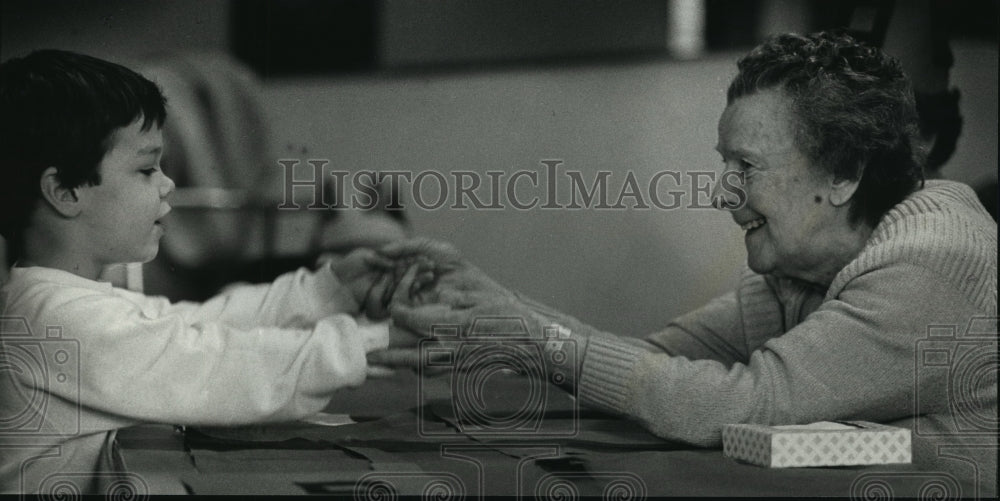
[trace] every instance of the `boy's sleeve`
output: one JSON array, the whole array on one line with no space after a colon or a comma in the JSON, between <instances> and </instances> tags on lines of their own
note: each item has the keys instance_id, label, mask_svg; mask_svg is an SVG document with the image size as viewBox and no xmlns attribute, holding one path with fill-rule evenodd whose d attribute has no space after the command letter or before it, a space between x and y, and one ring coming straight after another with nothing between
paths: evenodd
<instances>
[{"instance_id":1,"label":"boy's sleeve","mask_svg":"<svg viewBox=\"0 0 1000 501\"><path fill-rule=\"evenodd\" d=\"M246 329L258 326L305 328L312 326L318 320L334 313L356 314L359 308L349 290L341 284L328 264L313 271L303 268L280 276L271 283L255 285L237 285L203 303L181 302L172 305L163 300L159 306L161 314L181 314L189 323L202 322L220 322Z\"/></svg>"},{"instance_id":2,"label":"boy's sleeve","mask_svg":"<svg viewBox=\"0 0 1000 501\"><path fill-rule=\"evenodd\" d=\"M334 389L360 384L365 378L366 351L385 346L365 346L373 341L364 337L352 317L340 314L323 317L310 329L289 329L266 327L245 329L215 321L189 322L189 318L178 313L152 318L142 305L113 295L92 294L49 303L44 322L62 325L64 338L80 340L79 382L58 387L78 389L82 406L139 420L188 424L232 425L297 419L317 412L327 405ZM282 312L268 310L273 305L266 293L232 297L258 297L258 309L281 320ZM301 274L294 274L294 279L307 279ZM77 395L57 395L74 400Z\"/></svg>"}]
</instances>

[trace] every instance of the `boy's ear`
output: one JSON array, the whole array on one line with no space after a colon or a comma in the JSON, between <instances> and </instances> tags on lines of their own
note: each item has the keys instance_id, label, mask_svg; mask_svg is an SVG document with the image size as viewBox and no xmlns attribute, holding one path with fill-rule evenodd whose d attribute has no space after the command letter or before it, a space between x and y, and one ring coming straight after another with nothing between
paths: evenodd
<instances>
[{"instance_id":1,"label":"boy's ear","mask_svg":"<svg viewBox=\"0 0 1000 501\"><path fill-rule=\"evenodd\" d=\"M78 215L82 209L77 190L65 188L61 183L58 177L58 170L54 167L49 167L42 174L40 180L40 185L42 197L51 207L64 217L74 217Z\"/></svg>"}]
</instances>

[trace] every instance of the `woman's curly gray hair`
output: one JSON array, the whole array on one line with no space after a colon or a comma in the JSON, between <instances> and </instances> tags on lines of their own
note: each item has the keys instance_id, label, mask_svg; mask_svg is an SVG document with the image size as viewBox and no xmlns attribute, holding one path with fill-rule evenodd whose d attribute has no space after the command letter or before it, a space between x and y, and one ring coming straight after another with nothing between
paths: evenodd
<instances>
[{"instance_id":1,"label":"woman's curly gray hair","mask_svg":"<svg viewBox=\"0 0 1000 501\"><path fill-rule=\"evenodd\" d=\"M850 207L851 223L864 221L874 227L885 213L923 183L922 165L926 154L920 144L917 112L910 82L896 59L847 35L829 32L820 32L811 35L786 34L775 36L754 49L738 61L739 72L730 84L727 94L728 102L764 89L780 88L793 100L793 111L799 123L796 141L803 152L815 163L841 179L861 180Z\"/></svg>"}]
</instances>

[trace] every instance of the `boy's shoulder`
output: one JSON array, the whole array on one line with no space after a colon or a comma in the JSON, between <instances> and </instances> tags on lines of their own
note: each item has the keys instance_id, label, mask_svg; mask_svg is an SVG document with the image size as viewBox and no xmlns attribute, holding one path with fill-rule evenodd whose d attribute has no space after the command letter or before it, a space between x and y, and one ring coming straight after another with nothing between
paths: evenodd
<instances>
[{"instance_id":1,"label":"boy's shoulder","mask_svg":"<svg viewBox=\"0 0 1000 501\"><path fill-rule=\"evenodd\" d=\"M31 324L67 321L69 317L81 314L99 314L92 309L99 303L91 300L111 299L118 296L111 284L87 279L62 270L40 267L32 267L22 268L16 267L11 269L8 279L0 288L0 314L5 319L21 319ZM68 305L82 300L87 303L79 308L69 308Z\"/></svg>"},{"instance_id":2,"label":"boy's shoulder","mask_svg":"<svg viewBox=\"0 0 1000 501\"><path fill-rule=\"evenodd\" d=\"M69 290L78 289L82 291L90 291L111 294L114 288L110 283L91 280L66 271L46 267L33 266L29 267L12 267L8 279L1 287L6 292L17 292L34 289L42 289L51 288L59 290Z\"/></svg>"}]
</instances>

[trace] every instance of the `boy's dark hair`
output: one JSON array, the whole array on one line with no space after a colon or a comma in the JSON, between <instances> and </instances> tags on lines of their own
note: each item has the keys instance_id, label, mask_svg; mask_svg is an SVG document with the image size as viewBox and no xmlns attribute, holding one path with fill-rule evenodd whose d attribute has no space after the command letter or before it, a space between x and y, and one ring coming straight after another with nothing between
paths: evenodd
<instances>
[{"instance_id":1,"label":"boy's dark hair","mask_svg":"<svg viewBox=\"0 0 1000 501\"><path fill-rule=\"evenodd\" d=\"M92 57L61 50L39 50L21 58L13 58L0 64L0 180L0 232L12 246L12 254L19 254L22 234L37 200L41 197L39 182L42 172L49 167L56 167L61 185L68 188L100 184L99 164L107 152L112 132L143 118L142 130L162 126L165 119L165 99L157 85L135 72L120 65Z\"/></svg>"},{"instance_id":2,"label":"boy's dark hair","mask_svg":"<svg viewBox=\"0 0 1000 501\"><path fill-rule=\"evenodd\" d=\"M922 184L925 153L919 145L919 131L913 93L909 81L897 60L842 33L821 32L808 35L787 34L774 37L754 49L738 62L739 73L730 84L727 96L728 102L764 89L782 89L793 100L793 109L799 125L796 139L800 148L816 164L841 179L861 180L851 203L850 217L853 222L864 221L874 227L884 214Z\"/></svg>"}]
</instances>

